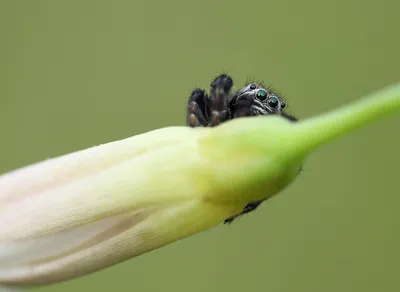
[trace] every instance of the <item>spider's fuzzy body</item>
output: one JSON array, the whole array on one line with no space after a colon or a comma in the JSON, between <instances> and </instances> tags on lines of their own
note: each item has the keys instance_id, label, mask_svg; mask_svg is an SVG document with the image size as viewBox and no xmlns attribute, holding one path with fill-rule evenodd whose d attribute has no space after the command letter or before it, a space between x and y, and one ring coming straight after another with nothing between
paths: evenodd
<instances>
[{"instance_id":1,"label":"spider's fuzzy body","mask_svg":"<svg viewBox=\"0 0 400 292\"><path fill-rule=\"evenodd\" d=\"M193 90L188 100L187 115L187 125L191 127L212 127L232 119L243 117L277 114L296 122L296 118L285 113L286 105L282 97L269 87L267 87L261 82L246 82L246 86L232 94L233 82L232 78L226 74L222 74L213 80L210 86L210 94L208 95L203 89L197 88ZM223 223L231 223L240 216L256 209L264 200L251 202L244 206L242 212L226 219Z\"/></svg>"}]
</instances>

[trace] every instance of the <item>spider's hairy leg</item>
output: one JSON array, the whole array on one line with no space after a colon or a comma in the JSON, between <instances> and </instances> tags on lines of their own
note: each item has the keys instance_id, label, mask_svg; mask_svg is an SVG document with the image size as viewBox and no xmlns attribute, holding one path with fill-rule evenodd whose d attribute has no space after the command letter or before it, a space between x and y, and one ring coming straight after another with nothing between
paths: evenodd
<instances>
[{"instance_id":1,"label":"spider's hairy leg","mask_svg":"<svg viewBox=\"0 0 400 292\"><path fill-rule=\"evenodd\" d=\"M195 88L192 92L190 97L189 97L187 109L187 125L191 127L197 127L201 126L206 127L208 123L208 118L207 109L209 106L209 98L205 92L205 91L199 88Z\"/></svg>"},{"instance_id":2,"label":"spider's hairy leg","mask_svg":"<svg viewBox=\"0 0 400 292\"><path fill-rule=\"evenodd\" d=\"M258 200L260 201L251 202L247 204L244 208L241 213L235 215L228 218L224 220L224 224L231 224L236 219L241 216L247 213L249 213L253 211L259 207L265 200Z\"/></svg>"},{"instance_id":3,"label":"spider's hairy leg","mask_svg":"<svg viewBox=\"0 0 400 292\"><path fill-rule=\"evenodd\" d=\"M280 114L285 118L293 122L297 122L298 120L297 118L293 116L283 112Z\"/></svg>"},{"instance_id":4,"label":"spider's hairy leg","mask_svg":"<svg viewBox=\"0 0 400 292\"><path fill-rule=\"evenodd\" d=\"M231 77L226 74L222 74L217 77L211 84L210 93L211 106L210 106L208 114L211 119L210 126L215 126L219 124L224 122L229 119L229 112L228 103L231 96L231 90L233 86L233 81Z\"/></svg>"}]
</instances>

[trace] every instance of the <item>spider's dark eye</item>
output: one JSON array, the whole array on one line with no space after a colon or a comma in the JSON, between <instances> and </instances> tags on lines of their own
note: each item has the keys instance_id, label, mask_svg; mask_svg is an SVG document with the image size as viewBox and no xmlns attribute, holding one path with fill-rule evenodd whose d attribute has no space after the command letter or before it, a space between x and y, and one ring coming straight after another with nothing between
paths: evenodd
<instances>
[{"instance_id":1,"label":"spider's dark eye","mask_svg":"<svg viewBox=\"0 0 400 292\"><path fill-rule=\"evenodd\" d=\"M265 100L267 97L267 91L263 89L259 89L261 90L258 90L256 94L256 98L261 101Z\"/></svg>"},{"instance_id":2,"label":"spider's dark eye","mask_svg":"<svg viewBox=\"0 0 400 292\"><path fill-rule=\"evenodd\" d=\"M281 109L284 109L286 106L285 102L282 101L281 104Z\"/></svg>"},{"instance_id":3,"label":"spider's dark eye","mask_svg":"<svg viewBox=\"0 0 400 292\"><path fill-rule=\"evenodd\" d=\"M257 88L257 85L253 83L253 84L250 85L250 89L253 90Z\"/></svg>"},{"instance_id":4,"label":"spider's dark eye","mask_svg":"<svg viewBox=\"0 0 400 292\"><path fill-rule=\"evenodd\" d=\"M277 97L274 96L270 98L267 103L268 103L268 106L273 109L277 108L279 104L279 101Z\"/></svg>"}]
</instances>

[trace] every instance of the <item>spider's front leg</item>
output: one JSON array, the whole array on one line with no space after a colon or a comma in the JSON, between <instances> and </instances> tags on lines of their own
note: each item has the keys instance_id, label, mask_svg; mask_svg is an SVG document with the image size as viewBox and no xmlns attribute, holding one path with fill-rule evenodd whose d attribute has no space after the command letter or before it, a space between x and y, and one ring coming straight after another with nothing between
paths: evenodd
<instances>
[{"instance_id":1,"label":"spider's front leg","mask_svg":"<svg viewBox=\"0 0 400 292\"><path fill-rule=\"evenodd\" d=\"M187 125L191 127L197 127L201 126L206 127L208 124L208 110L210 102L209 98L203 89L198 88L193 90L190 97L188 101L187 112Z\"/></svg>"},{"instance_id":2,"label":"spider's front leg","mask_svg":"<svg viewBox=\"0 0 400 292\"><path fill-rule=\"evenodd\" d=\"M216 126L228 120L229 118L229 103L231 96L231 90L233 86L233 81L231 77L225 74L222 74L215 79L211 84L210 93L210 106L207 113L210 118L210 122L209 124L211 127Z\"/></svg>"}]
</instances>

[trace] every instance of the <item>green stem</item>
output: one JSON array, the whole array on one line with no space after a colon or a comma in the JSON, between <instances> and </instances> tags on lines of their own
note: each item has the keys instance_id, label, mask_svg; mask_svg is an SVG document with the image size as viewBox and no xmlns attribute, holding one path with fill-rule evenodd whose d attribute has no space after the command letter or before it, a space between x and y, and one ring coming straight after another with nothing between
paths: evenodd
<instances>
[{"instance_id":1,"label":"green stem","mask_svg":"<svg viewBox=\"0 0 400 292\"><path fill-rule=\"evenodd\" d=\"M311 152L320 146L359 128L362 126L372 122L379 118L385 117L392 113L400 111L400 83L384 89L351 104L346 105L342 107L327 113L307 119L298 123L294 130L294 135L298 137L291 147L296 149L295 152L307 153Z\"/></svg>"}]
</instances>

